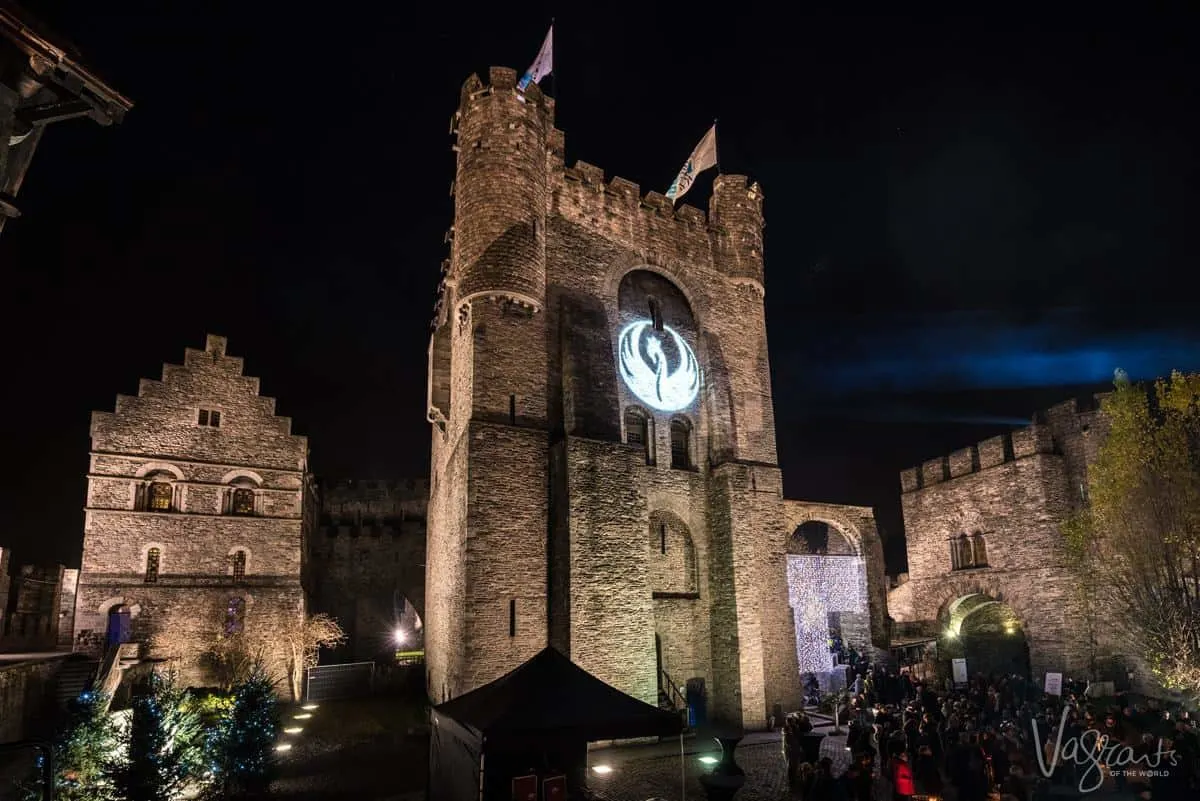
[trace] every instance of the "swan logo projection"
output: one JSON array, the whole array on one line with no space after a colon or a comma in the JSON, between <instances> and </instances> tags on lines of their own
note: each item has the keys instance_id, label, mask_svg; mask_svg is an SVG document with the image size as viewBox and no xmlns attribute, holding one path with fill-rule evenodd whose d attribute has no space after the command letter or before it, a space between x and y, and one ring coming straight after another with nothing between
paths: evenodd
<instances>
[{"instance_id":1,"label":"swan logo projection","mask_svg":"<svg viewBox=\"0 0 1200 801\"><path fill-rule=\"evenodd\" d=\"M620 374L627 386L641 401L659 411L670 412L681 410L691 405L698 393L700 382L700 372L697 360L692 350L678 333L668 326L664 326L661 333L665 334L668 347L664 348L664 340L647 319L629 324L620 333L618 342Z\"/></svg>"}]
</instances>

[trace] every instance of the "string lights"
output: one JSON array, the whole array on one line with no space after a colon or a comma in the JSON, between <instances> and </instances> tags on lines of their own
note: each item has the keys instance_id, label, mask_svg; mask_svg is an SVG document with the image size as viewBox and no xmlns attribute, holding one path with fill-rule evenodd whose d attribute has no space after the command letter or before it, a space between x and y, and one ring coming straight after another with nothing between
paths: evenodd
<instances>
[{"instance_id":1,"label":"string lights","mask_svg":"<svg viewBox=\"0 0 1200 801\"><path fill-rule=\"evenodd\" d=\"M829 613L868 614L865 565L862 557L839 555L788 555L787 562L789 605L794 609L797 653L800 673L828 674L834 668L833 655L829 648L830 626Z\"/></svg>"}]
</instances>

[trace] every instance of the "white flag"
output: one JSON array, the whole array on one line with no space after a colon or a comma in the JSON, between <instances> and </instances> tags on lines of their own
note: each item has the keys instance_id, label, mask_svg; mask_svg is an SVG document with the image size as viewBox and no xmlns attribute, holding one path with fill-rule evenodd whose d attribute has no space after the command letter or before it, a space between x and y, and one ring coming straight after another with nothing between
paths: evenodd
<instances>
[{"instance_id":1,"label":"white flag","mask_svg":"<svg viewBox=\"0 0 1200 801\"><path fill-rule=\"evenodd\" d=\"M677 200L689 190L698 174L707 169L717 165L716 126L715 122L696 147L667 192L667 197L673 201Z\"/></svg>"},{"instance_id":2,"label":"white flag","mask_svg":"<svg viewBox=\"0 0 1200 801\"><path fill-rule=\"evenodd\" d=\"M536 84L553 71L552 39L553 35L553 24L549 29L539 52L535 60L518 83L518 89L524 91L530 83Z\"/></svg>"}]
</instances>

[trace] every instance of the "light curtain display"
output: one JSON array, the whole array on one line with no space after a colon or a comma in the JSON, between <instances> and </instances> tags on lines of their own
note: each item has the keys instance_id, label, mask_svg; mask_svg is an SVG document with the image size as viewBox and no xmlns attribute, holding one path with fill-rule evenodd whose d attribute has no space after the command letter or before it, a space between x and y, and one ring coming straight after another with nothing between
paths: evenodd
<instances>
[{"instance_id":1,"label":"light curtain display","mask_svg":"<svg viewBox=\"0 0 1200 801\"><path fill-rule=\"evenodd\" d=\"M800 672L822 673L832 671L834 664L829 645L829 614L835 612L864 614L868 613L865 566L863 558L856 556L820 555L787 555L787 568L789 602L795 617L797 654Z\"/></svg>"}]
</instances>

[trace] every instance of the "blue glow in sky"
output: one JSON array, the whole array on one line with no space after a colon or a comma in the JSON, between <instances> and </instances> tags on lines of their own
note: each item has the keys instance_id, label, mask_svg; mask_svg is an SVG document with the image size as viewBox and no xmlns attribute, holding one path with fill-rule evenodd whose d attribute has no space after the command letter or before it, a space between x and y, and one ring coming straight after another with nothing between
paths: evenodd
<instances>
[{"instance_id":1,"label":"blue glow in sky","mask_svg":"<svg viewBox=\"0 0 1200 801\"><path fill-rule=\"evenodd\" d=\"M836 393L886 390L902 392L1024 388L1110 383L1117 368L1124 369L1135 382L1168 375L1173 369L1200 370L1200 334L1151 332L1122 337L1090 338L1060 325L1020 328L979 328L957 324L875 336L863 342L862 357L844 359L821 370L823 379Z\"/></svg>"}]
</instances>

